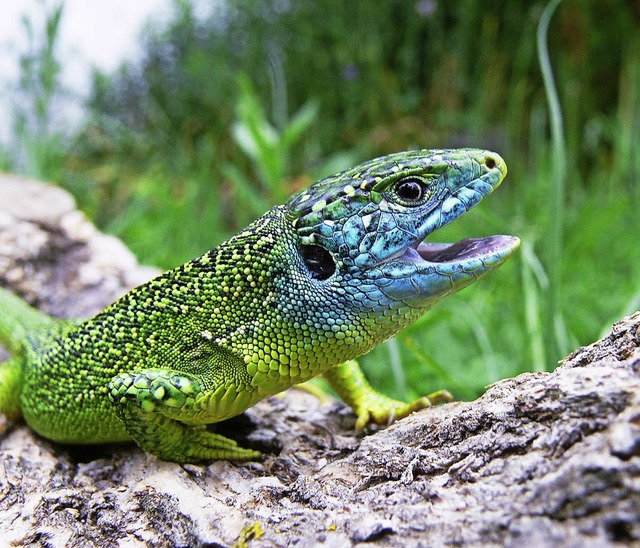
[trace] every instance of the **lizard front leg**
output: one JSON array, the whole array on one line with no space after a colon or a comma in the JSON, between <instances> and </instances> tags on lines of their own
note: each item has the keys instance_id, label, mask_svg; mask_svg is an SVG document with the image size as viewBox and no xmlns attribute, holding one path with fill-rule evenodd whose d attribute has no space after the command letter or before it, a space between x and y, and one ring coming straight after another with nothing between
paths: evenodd
<instances>
[{"instance_id":1,"label":"lizard front leg","mask_svg":"<svg viewBox=\"0 0 640 548\"><path fill-rule=\"evenodd\" d=\"M117 415L123 422L128 433L141 448L166 460L184 463L206 459L253 460L260 458L261 454L257 451L239 447L236 442L221 435L208 432L205 424L187 424L197 421L198 414L203 412L218 392L206 391L196 376L165 369L146 369L129 373L123 373L113 378L109 385L109 398L115 407ZM219 391L221 396L230 391Z\"/></svg>"},{"instance_id":2,"label":"lizard front leg","mask_svg":"<svg viewBox=\"0 0 640 548\"><path fill-rule=\"evenodd\" d=\"M442 390L420 398L410 403L404 402L390 398L376 391L370 386L358 364L355 360L350 360L324 373L324 376L343 401L353 409L357 417L356 427L359 431L371 422L379 424L388 424L405 417L415 411L440 403L451 401L453 397L446 391Z\"/></svg>"}]
</instances>

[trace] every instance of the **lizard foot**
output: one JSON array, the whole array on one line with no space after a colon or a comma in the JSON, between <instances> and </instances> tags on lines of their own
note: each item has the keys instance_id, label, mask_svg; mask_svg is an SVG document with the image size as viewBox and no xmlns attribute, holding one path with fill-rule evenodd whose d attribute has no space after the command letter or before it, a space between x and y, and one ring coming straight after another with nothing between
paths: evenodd
<instances>
[{"instance_id":1,"label":"lizard foot","mask_svg":"<svg viewBox=\"0 0 640 548\"><path fill-rule=\"evenodd\" d=\"M356 427L357 432L363 430L368 424L372 423L384 425L388 425L407 416L416 411L430 407L442 403L450 402L454 399L449 392L445 390L438 391L426 396L417 399L411 403L407 403L390 398L371 389L362 397L356 410L357 414Z\"/></svg>"},{"instance_id":2,"label":"lizard foot","mask_svg":"<svg viewBox=\"0 0 640 548\"><path fill-rule=\"evenodd\" d=\"M202 389L199 379L192 375L165 369L144 369L128 373L122 373L111 380L109 387L109 398L115 408L116 414L123 422L128 433L141 448L166 460L183 463L214 459L251 460L260 458L261 454L257 451L239 447L236 442L219 434L208 432L205 424L193 424L194 418L202 409L201 400L208 394Z\"/></svg>"},{"instance_id":3,"label":"lizard foot","mask_svg":"<svg viewBox=\"0 0 640 548\"><path fill-rule=\"evenodd\" d=\"M366 380L357 362L351 360L340 365L323 374L332 387L345 402L353 409L357 416L356 429L360 431L370 423L388 424L407 416L415 411L453 400L451 394L445 390L438 391L409 403L404 402L390 398L374 390Z\"/></svg>"},{"instance_id":4,"label":"lizard foot","mask_svg":"<svg viewBox=\"0 0 640 548\"><path fill-rule=\"evenodd\" d=\"M236 441L214 433L208 432L204 426L199 427L186 427L179 445L175 449L175 454L164 458L180 462L193 462L203 460L224 460L247 461L260 459L262 455L259 451L244 448L239 446Z\"/></svg>"}]
</instances>

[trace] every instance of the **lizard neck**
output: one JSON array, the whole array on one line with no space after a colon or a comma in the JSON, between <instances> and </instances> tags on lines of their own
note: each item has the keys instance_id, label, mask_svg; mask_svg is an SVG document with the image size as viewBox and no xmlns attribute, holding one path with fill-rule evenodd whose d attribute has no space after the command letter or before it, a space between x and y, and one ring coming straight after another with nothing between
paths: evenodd
<instances>
[{"instance_id":1,"label":"lizard neck","mask_svg":"<svg viewBox=\"0 0 640 548\"><path fill-rule=\"evenodd\" d=\"M282 207L275 207L226 243L138 288L107 309L97 320L113 323L120 333L125 322L130 326L121 342L148 352L158 366L169 366L195 373L213 360L237 369L238 383L249 383L261 393L276 393L294 384L305 381L346 360L369 351L376 344L399 329L396 324L386 337L375 324L377 318L363 313L364 309L342 286L341 275L322 282L313 279L300 258L296 237ZM131 368L138 357L130 351L122 357L131 362L125 366ZM215 385L215 372L206 376ZM145 342L136 346L136 340Z\"/></svg>"}]
</instances>

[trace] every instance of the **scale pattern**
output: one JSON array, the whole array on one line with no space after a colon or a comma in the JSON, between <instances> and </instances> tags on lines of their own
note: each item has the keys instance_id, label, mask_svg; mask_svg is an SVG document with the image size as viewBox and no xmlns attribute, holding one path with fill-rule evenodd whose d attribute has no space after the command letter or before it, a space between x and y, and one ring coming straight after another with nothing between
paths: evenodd
<instances>
[{"instance_id":1,"label":"scale pattern","mask_svg":"<svg viewBox=\"0 0 640 548\"><path fill-rule=\"evenodd\" d=\"M0 294L4 320L0 322L0 338L8 342L15 357L0 368L0 410L13 419L21 414L31 427L45 437L65 443L103 443L134 439L143 449L169 460L185 462L216 458L253 459L260 455L206 429L206 425L238 414L265 397L322 374L357 413L359 428L371 421L383 423L445 398L441 392L408 405L380 395L369 386L354 360L422 315L436 300L467 285L502 264L518 246L515 237L478 254L468 244L457 259L454 246L444 262L406 258L405 253L433 231L463 214L499 185L507 172L503 160L493 152L470 150L415 151L386 156L325 179L291 197L284 205L275 207L233 238L195 259L135 289L91 319L82 322L56 321L34 310L3 290Z\"/></svg>"}]
</instances>

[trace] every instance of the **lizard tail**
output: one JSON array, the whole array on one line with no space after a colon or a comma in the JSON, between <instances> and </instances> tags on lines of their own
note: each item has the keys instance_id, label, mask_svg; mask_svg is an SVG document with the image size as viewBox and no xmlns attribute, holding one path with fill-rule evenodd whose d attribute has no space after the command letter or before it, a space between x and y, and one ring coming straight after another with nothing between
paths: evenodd
<instances>
[{"instance_id":1,"label":"lizard tail","mask_svg":"<svg viewBox=\"0 0 640 548\"><path fill-rule=\"evenodd\" d=\"M37 310L9 291L0 287L0 342L14 355L20 354L23 344L27 339L28 335L41 328L52 327L60 322L59 321L43 312Z\"/></svg>"}]
</instances>

